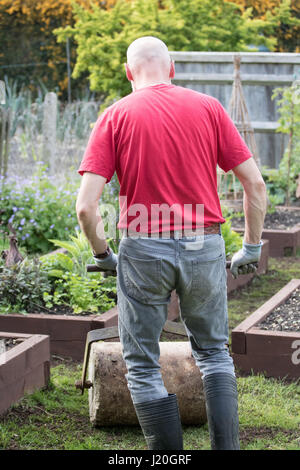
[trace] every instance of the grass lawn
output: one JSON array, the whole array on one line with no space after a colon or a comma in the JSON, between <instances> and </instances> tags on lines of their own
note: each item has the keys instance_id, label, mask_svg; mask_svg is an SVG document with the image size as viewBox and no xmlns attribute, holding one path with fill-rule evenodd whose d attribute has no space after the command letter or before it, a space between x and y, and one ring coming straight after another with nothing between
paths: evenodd
<instances>
[{"instance_id":1,"label":"grass lawn","mask_svg":"<svg viewBox=\"0 0 300 470\"><path fill-rule=\"evenodd\" d=\"M81 364L66 360L53 359L51 370L51 383L47 390L37 392L24 398L20 402L9 409L0 419L0 449L19 449L23 450L44 449L79 450L83 449L100 450L144 450L146 446L141 430L137 427L111 427L93 428L89 421L88 396L87 392L82 396L73 383L81 377ZM300 450L300 382L287 383L273 379L267 379L260 375L242 376L238 375L240 430L241 448L247 450L267 449L272 450ZM296 258L270 259L268 274L255 278L249 286L229 295L229 309L230 331L233 328L275 293L292 278L300 278L300 252ZM184 449L189 450L204 450L210 448L207 424L201 427L193 426L184 426Z\"/></svg>"}]
</instances>

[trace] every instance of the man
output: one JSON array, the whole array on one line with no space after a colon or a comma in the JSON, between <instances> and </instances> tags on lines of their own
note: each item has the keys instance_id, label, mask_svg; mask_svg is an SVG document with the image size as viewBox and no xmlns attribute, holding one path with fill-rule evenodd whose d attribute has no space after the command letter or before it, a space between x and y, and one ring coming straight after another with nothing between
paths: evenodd
<instances>
[{"instance_id":1,"label":"man","mask_svg":"<svg viewBox=\"0 0 300 470\"><path fill-rule=\"evenodd\" d=\"M167 392L162 380L159 364L159 338L167 316L167 308L172 290L176 289L180 300L181 317L189 337L193 355L202 375L212 449L239 449L237 393L234 365L228 351L227 298L224 242L219 225L224 222L217 192L216 164L226 172L232 169L244 187L245 232L243 247L232 259L231 271L235 277L240 273L252 272L260 258L262 229L266 206L266 191L264 181L249 151L225 110L215 98L171 84L175 71L166 45L155 37L142 37L132 42L127 51L126 74L132 85L133 92L108 108L99 118L92 132L79 172L83 177L77 203L77 213L80 224L93 249L95 262L104 269L117 269L119 332L128 373L126 376L133 403L149 449L183 449L182 432L176 396ZM117 257L96 232L101 219L97 208L105 183L109 182L116 170L119 179L121 214L118 226L123 235Z\"/></svg>"}]
</instances>

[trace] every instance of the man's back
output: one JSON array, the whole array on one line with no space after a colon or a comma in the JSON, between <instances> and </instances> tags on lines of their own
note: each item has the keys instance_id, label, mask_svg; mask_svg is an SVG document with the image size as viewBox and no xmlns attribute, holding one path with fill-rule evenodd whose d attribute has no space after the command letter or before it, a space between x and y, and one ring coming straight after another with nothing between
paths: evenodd
<instances>
[{"instance_id":1,"label":"man's back","mask_svg":"<svg viewBox=\"0 0 300 470\"><path fill-rule=\"evenodd\" d=\"M217 164L226 171L250 157L250 153L226 112L216 99L189 89L167 84L158 84L137 90L114 104L101 115L95 127L88 146L83 163L79 171L85 171L84 161L94 159L95 171L110 180L116 170L120 183L120 196L126 197L126 205L121 204L120 228L127 228L134 218L134 214L127 211L134 205L141 204L151 213L151 205L164 204L171 208L176 203L184 213L184 205L193 204L193 209L185 220L185 228L195 228L196 218L196 204L204 205L204 225L208 226L216 222L224 222L217 192L217 177L216 170ZM161 231L162 225L151 225L149 217L148 222L141 228L142 232ZM170 230L183 228L176 218L171 220Z\"/></svg>"}]
</instances>

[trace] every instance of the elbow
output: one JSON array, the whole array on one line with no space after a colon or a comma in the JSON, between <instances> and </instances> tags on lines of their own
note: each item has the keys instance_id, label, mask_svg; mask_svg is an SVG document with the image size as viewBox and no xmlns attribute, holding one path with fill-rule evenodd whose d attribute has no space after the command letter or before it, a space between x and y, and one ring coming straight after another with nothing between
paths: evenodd
<instances>
[{"instance_id":1,"label":"elbow","mask_svg":"<svg viewBox=\"0 0 300 470\"><path fill-rule=\"evenodd\" d=\"M255 194L253 193L259 194L263 196L264 195L266 196L267 191L266 189L266 185L262 177L262 176L252 181L247 182L244 186L244 189L246 193L248 193Z\"/></svg>"},{"instance_id":2,"label":"elbow","mask_svg":"<svg viewBox=\"0 0 300 470\"><path fill-rule=\"evenodd\" d=\"M88 219L93 215L96 213L96 209L95 205L93 205L85 203L77 202L76 207L76 211L77 217L79 221L84 221Z\"/></svg>"},{"instance_id":3,"label":"elbow","mask_svg":"<svg viewBox=\"0 0 300 470\"><path fill-rule=\"evenodd\" d=\"M267 191L266 189L266 185L262 177L256 182L256 188L258 189L256 189L259 193L264 194L266 195Z\"/></svg>"},{"instance_id":4,"label":"elbow","mask_svg":"<svg viewBox=\"0 0 300 470\"><path fill-rule=\"evenodd\" d=\"M244 186L244 188L247 198L252 201L256 201L256 204L258 204L265 213L267 206L267 190L266 185L262 177Z\"/></svg>"}]
</instances>

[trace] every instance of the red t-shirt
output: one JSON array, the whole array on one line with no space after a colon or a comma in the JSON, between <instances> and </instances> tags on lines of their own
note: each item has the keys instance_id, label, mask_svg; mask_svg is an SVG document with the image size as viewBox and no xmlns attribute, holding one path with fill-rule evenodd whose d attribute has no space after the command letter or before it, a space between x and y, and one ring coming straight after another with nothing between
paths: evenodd
<instances>
[{"instance_id":1,"label":"red t-shirt","mask_svg":"<svg viewBox=\"0 0 300 470\"><path fill-rule=\"evenodd\" d=\"M197 220L196 204L204 206L204 227L208 226L216 222L224 223L217 191L217 165L226 172L248 159L252 156L229 116L218 100L205 94L171 84L159 84L140 89L123 98L105 110L98 119L93 129L82 161L78 171L81 175L85 172L95 173L106 178L108 183L116 170L120 185L120 205L121 211L118 228L129 228L141 222L136 230L142 232L154 233L165 229L165 219L168 212L152 225L151 214L158 213L161 207L170 207L171 230L184 228L195 228ZM182 219L177 217L181 210ZM184 216L185 207L189 208Z\"/></svg>"}]
</instances>

